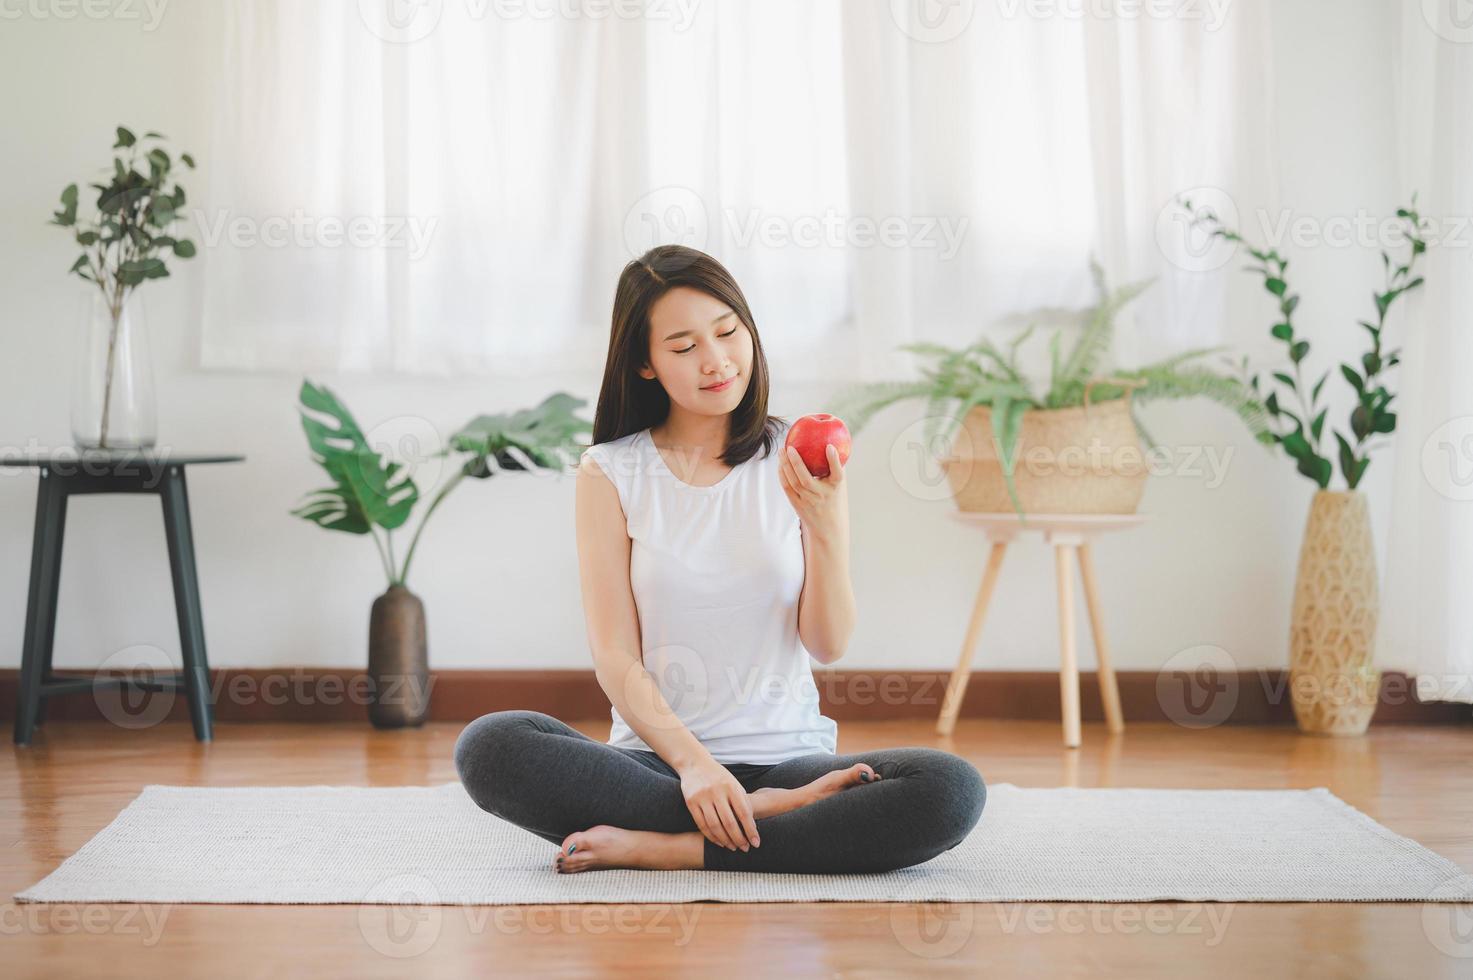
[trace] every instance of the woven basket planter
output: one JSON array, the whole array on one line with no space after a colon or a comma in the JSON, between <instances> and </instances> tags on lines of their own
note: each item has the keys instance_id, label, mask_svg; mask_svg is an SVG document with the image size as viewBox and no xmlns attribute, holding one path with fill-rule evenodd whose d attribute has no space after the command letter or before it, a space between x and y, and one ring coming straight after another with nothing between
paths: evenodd
<instances>
[{"instance_id":1,"label":"woven basket planter","mask_svg":"<svg viewBox=\"0 0 1473 980\"><path fill-rule=\"evenodd\" d=\"M1290 628L1290 685L1293 708L1299 729L1307 734L1358 735L1365 732L1378 702L1380 673L1373 663L1379 608L1376 562L1366 499L1359 491L1317 491L1313 499L1303 538L1296 578Z\"/></svg>"},{"instance_id":2,"label":"woven basket planter","mask_svg":"<svg viewBox=\"0 0 1473 980\"><path fill-rule=\"evenodd\" d=\"M1077 407L1049 410L1035 409L1024 413L1014 457L1014 480L1024 514L1130 514L1137 511L1148 472L1145 457L1127 396ZM950 455L941 459L959 511L997 513L1014 511L993 435L991 409L980 405L969 411L957 433Z\"/></svg>"}]
</instances>

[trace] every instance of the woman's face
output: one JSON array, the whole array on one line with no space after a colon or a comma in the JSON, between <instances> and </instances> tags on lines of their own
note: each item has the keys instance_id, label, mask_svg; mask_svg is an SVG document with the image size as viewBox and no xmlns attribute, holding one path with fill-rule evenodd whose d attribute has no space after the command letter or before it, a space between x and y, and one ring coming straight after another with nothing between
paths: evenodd
<instances>
[{"instance_id":1,"label":"woman's face","mask_svg":"<svg viewBox=\"0 0 1473 980\"><path fill-rule=\"evenodd\" d=\"M650 363L638 370L642 378L658 378L672 402L691 412L708 415L727 415L739 405L750 379L753 350L752 336L737 314L722 301L691 287L674 287L659 298L650 310ZM720 390L710 390L710 386L731 379Z\"/></svg>"}]
</instances>

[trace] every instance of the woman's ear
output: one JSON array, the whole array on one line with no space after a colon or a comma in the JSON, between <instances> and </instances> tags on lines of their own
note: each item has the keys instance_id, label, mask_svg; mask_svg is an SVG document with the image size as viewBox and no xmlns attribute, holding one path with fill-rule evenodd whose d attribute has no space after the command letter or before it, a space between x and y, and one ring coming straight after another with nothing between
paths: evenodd
<instances>
[{"instance_id":1,"label":"woman's ear","mask_svg":"<svg viewBox=\"0 0 1473 980\"><path fill-rule=\"evenodd\" d=\"M637 373L646 380L654 380L656 376L652 368L647 364L637 368Z\"/></svg>"}]
</instances>

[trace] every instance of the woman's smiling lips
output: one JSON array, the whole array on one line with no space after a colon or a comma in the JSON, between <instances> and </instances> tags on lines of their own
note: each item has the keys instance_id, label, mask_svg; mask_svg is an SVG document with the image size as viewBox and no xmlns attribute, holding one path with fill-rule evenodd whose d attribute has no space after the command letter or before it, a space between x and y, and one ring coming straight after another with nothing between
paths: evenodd
<instances>
[{"instance_id":1,"label":"woman's smiling lips","mask_svg":"<svg viewBox=\"0 0 1473 980\"><path fill-rule=\"evenodd\" d=\"M723 391L730 387L737 377L735 375L720 384L701 388L703 391L714 392L718 392Z\"/></svg>"}]
</instances>

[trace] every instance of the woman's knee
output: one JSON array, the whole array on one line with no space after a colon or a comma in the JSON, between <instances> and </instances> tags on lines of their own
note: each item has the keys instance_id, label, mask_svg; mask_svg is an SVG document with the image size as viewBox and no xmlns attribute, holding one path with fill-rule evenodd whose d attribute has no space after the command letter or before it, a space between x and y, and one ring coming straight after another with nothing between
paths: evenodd
<instances>
[{"instance_id":1,"label":"woman's knee","mask_svg":"<svg viewBox=\"0 0 1473 980\"><path fill-rule=\"evenodd\" d=\"M937 749L925 749L924 765L928 798L928 810L938 842L944 850L951 848L966 838L979 821L986 802L987 792L985 781L976 767L960 756Z\"/></svg>"},{"instance_id":2,"label":"woman's knee","mask_svg":"<svg viewBox=\"0 0 1473 980\"><path fill-rule=\"evenodd\" d=\"M550 718L540 712L522 709L491 712L469 723L458 736L453 753L456 770L464 787L475 802L484 809L495 813L495 791L503 785L507 761L516 755L516 739L526 732L542 730L543 720Z\"/></svg>"}]
</instances>

